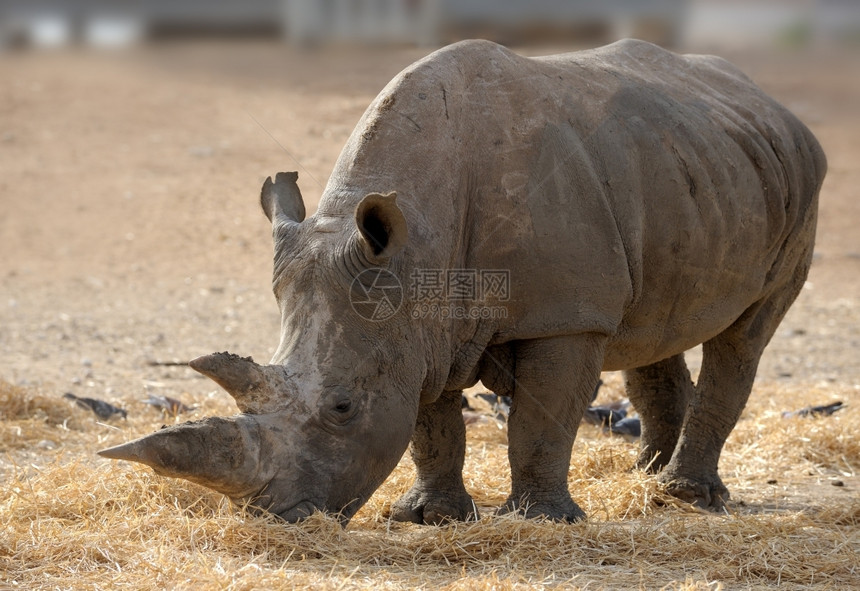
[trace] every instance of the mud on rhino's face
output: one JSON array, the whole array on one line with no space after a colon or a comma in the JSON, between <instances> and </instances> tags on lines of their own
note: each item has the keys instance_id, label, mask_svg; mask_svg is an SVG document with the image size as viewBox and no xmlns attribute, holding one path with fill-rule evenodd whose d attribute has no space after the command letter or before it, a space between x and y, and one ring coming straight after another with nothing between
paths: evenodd
<instances>
[{"instance_id":1,"label":"mud on rhino's face","mask_svg":"<svg viewBox=\"0 0 860 591\"><path fill-rule=\"evenodd\" d=\"M253 360L226 353L212 354L190 361L191 367L213 379L233 396L242 414L227 418L214 417L165 428L146 437L100 452L105 457L135 461L150 465L158 474L188 479L223 493L235 501L273 512L288 521L298 521L317 509L338 513L346 523L392 470L408 445L417 412L417 393L425 368L406 359L411 339L407 318L393 316L385 322L363 317L350 304L350 288L363 270L386 265L406 242L406 225L392 195L371 194L363 199L348 227L341 220L316 216L304 222L304 209L294 173L279 173L274 183L268 178L261 196L262 207L272 223L275 240L274 290L281 310L281 343L270 365L258 365Z\"/></svg>"}]
</instances>

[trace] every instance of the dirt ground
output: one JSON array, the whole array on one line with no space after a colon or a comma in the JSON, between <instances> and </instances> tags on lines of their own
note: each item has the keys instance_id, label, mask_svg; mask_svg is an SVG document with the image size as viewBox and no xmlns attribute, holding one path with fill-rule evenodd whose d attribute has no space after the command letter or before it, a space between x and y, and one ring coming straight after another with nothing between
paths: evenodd
<instances>
[{"instance_id":1,"label":"dirt ground","mask_svg":"<svg viewBox=\"0 0 860 591\"><path fill-rule=\"evenodd\" d=\"M222 44L176 44L104 54L87 51L0 53L0 378L59 397L65 392L108 399L136 414L151 412L141 402L147 392L164 393L198 403L227 395L185 367L159 365L225 349L267 362L277 345L279 315L270 289L271 230L257 203L264 177L282 170L300 170L299 183L312 213L339 151L367 104L394 74L428 51L419 49L301 52L270 43ZM829 159L829 172L822 192L816 255L809 281L762 360L753 399L780 386L817 392L819 403L840 399L853 406L860 403L860 197L860 52L826 47L807 50L776 50L726 54L765 89L799 115L819 138ZM0 479L14 466L41 461L43 450L15 449L0 460ZM845 488L828 487L826 494L858 496L857 475L845 474ZM821 488L797 488L794 501L801 504L821 494ZM153 413L153 430L161 423ZM781 410L779 399L768 403Z\"/></svg>"},{"instance_id":2,"label":"dirt ground","mask_svg":"<svg viewBox=\"0 0 860 591\"><path fill-rule=\"evenodd\" d=\"M175 45L106 55L84 52L0 55L0 254L0 375L15 383L52 383L56 388L120 399L137 396L143 380L162 380L165 371L148 367L146 361L184 359L226 348L267 361L277 343L277 311L269 288L271 249L268 224L259 208L257 194L265 177L279 170L300 170L300 185L312 212L343 143L370 100L397 71L426 52L420 49L303 53L264 43L221 45ZM762 52L728 56L805 121L818 136L829 158L829 172L822 192L816 258L808 284L762 361L760 380L823 381L859 388L860 298L860 198L860 53L821 49L812 52ZM187 379L195 395L210 386L180 370L170 379Z\"/></svg>"}]
</instances>

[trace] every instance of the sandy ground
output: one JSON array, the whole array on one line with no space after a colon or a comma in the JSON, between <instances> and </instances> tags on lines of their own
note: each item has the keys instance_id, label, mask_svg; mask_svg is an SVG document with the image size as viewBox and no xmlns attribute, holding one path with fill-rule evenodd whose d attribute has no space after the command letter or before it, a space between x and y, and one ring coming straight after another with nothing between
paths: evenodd
<instances>
[{"instance_id":1,"label":"sandy ground","mask_svg":"<svg viewBox=\"0 0 860 591\"><path fill-rule=\"evenodd\" d=\"M369 101L397 71L427 52L419 49L302 53L273 44L174 45L108 54L85 52L0 54L0 378L60 396L65 391L111 400L138 414L148 410L139 402L148 390L194 401L227 395L186 368L157 365L226 349L266 361L278 341L278 313L270 288L271 230L258 205L259 188L265 177L279 170L300 170L300 184L312 212L342 145ZM860 53L824 48L806 52L778 51L726 55L809 124L828 154L830 169L822 194L818 244L810 280L761 362L758 384L818 388L825 402L841 398L850 404L860 403L860 232L856 229L860 216Z\"/></svg>"}]
</instances>

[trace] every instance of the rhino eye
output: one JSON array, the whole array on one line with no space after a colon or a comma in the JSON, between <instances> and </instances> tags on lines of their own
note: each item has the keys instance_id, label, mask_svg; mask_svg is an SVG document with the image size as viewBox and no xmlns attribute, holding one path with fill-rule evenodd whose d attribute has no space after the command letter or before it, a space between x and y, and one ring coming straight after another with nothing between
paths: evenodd
<instances>
[{"instance_id":1,"label":"rhino eye","mask_svg":"<svg viewBox=\"0 0 860 591\"><path fill-rule=\"evenodd\" d=\"M351 400L341 400L335 405L334 410L339 413L347 413L351 410L352 406Z\"/></svg>"},{"instance_id":2,"label":"rhino eye","mask_svg":"<svg viewBox=\"0 0 860 591\"><path fill-rule=\"evenodd\" d=\"M335 387L329 392L328 399L324 402L323 413L327 420L337 425L345 425L351 421L358 411L361 405L360 401L355 399L353 395L347 390L339 387Z\"/></svg>"}]
</instances>

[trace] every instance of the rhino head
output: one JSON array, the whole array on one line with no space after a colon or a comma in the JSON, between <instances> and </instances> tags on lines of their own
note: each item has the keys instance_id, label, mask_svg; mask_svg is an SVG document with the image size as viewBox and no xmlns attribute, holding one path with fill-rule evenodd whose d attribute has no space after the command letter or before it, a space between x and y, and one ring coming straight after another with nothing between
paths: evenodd
<instances>
[{"instance_id":1,"label":"rhino head","mask_svg":"<svg viewBox=\"0 0 860 591\"><path fill-rule=\"evenodd\" d=\"M339 514L344 525L391 472L409 444L418 411L418 395L427 370L421 356L413 354L423 341L405 312L364 315L354 304L371 294L386 296L385 281L396 277L400 270L394 258L406 244L406 222L393 194L370 194L360 199L353 217L319 212L307 220L295 173L280 173L264 184L261 196L262 209L272 223L275 246L273 287L281 312L281 343L269 366L233 354L217 353L192 360L189 366L214 380L233 396L241 413L229 418L213 417L170 427L128 443L99 452L104 457L142 462L164 476L184 478L219 491L237 502L273 513L292 523L318 510Z\"/></svg>"}]
</instances>

